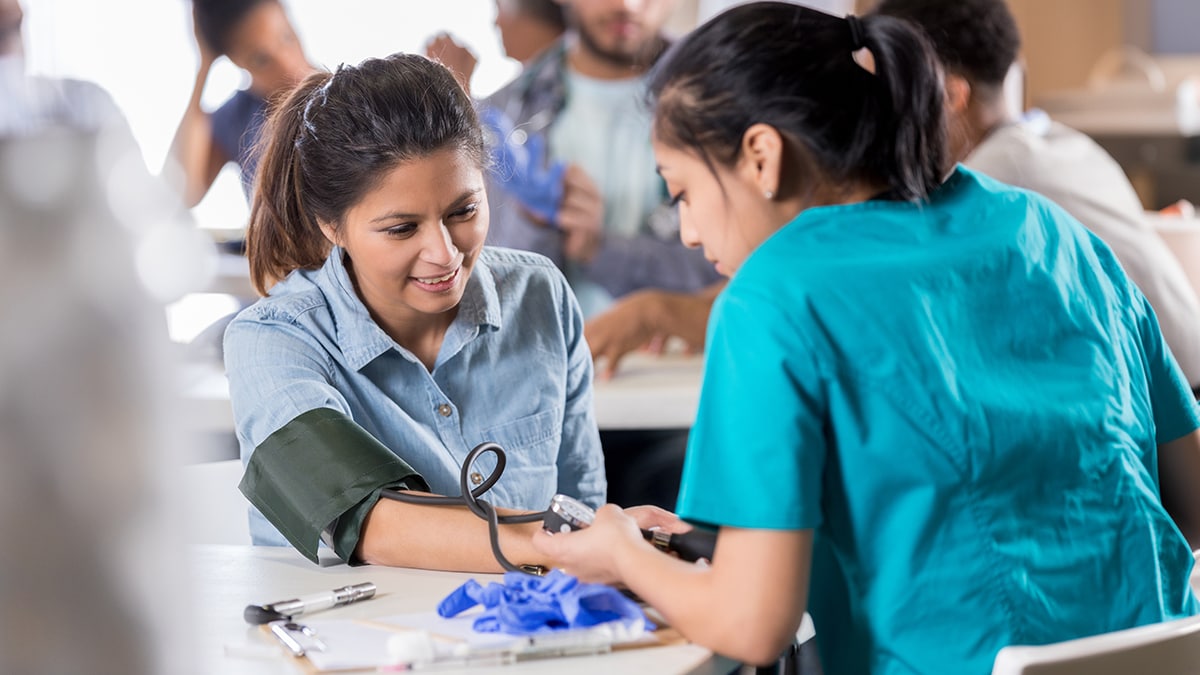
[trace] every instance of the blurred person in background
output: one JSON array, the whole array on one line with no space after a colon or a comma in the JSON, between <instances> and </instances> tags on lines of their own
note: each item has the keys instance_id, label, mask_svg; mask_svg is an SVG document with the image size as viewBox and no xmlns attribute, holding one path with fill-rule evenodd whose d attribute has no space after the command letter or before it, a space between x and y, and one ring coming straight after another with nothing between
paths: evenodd
<instances>
[{"instance_id":1,"label":"blurred person in background","mask_svg":"<svg viewBox=\"0 0 1200 675\"><path fill-rule=\"evenodd\" d=\"M694 291L720 278L699 252L685 248L677 239L678 226L650 151L650 118L642 100L645 75L670 42L663 29L676 3L670 0L628 3L611 0L571 0L563 2L569 28L565 35L530 63L517 78L486 99L485 104L502 112L526 145L541 141L546 163L564 162L559 197L544 210L531 209L505 179L495 181L497 189L490 196L495 216L491 240L498 245L540 252L554 260L567 274L587 318L608 305L613 299L644 287Z\"/></svg>"},{"instance_id":2,"label":"blurred person in background","mask_svg":"<svg viewBox=\"0 0 1200 675\"><path fill-rule=\"evenodd\" d=\"M495 25L498 30L505 54L525 65L529 63L562 36L567 27L562 5L555 0L496 0L496 11Z\"/></svg>"},{"instance_id":3,"label":"blurred person in background","mask_svg":"<svg viewBox=\"0 0 1200 675\"><path fill-rule=\"evenodd\" d=\"M179 516L166 486L177 484L174 472L187 456L186 439L177 436L166 406L171 361L161 299L192 283L194 250L162 245L191 228L175 227L182 208L147 170L120 113L100 87L90 83L24 75L19 67L21 8L14 0L0 0L0 44L5 72L0 87L0 394L0 535L12 544L0 559L0 672L56 675L62 673L128 674L200 672L188 645L191 592L175 530Z\"/></svg>"},{"instance_id":4,"label":"blurred person in background","mask_svg":"<svg viewBox=\"0 0 1200 675\"><path fill-rule=\"evenodd\" d=\"M21 3L16 0L0 0L0 134L9 136L26 134L49 125L61 125L69 128L95 130L109 128L133 138L126 120L108 92L93 82L74 79L33 76L26 73L25 48L22 32L24 13Z\"/></svg>"},{"instance_id":5,"label":"blurred person in background","mask_svg":"<svg viewBox=\"0 0 1200 675\"><path fill-rule=\"evenodd\" d=\"M136 263L150 282L150 290L161 303L179 299L183 294L204 287L216 271L216 249L210 240L197 231L177 195L161 180L150 175L139 146L124 115L109 93L95 82L71 78L29 74L26 69L23 8L19 0L0 0L0 138L39 137L44 144L56 138L58 143L70 145L73 138L83 135L95 140L94 162L114 174L107 186L115 200L111 207L127 209L116 213L118 219L143 225L133 232L137 249ZM41 203L51 199L60 186L51 179L68 175L60 171L37 171L35 166L28 172L14 171L7 179L19 181L30 202ZM53 167L55 162L66 161L67 155L50 153L38 158L39 166Z\"/></svg>"},{"instance_id":6,"label":"blurred person in background","mask_svg":"<svg viewBox=\"0 0 1200 675\"><path fill-rule=\"evenodd\" d=\"M181 173L184 203L191 208L204 198L222 168L229 162L236 162L240 169L243 189L248 198L258 163L255 151L268 105L273 97L287 91L315 69L308 59L298 36L280 0L193 0L193 30L199 53L199 63L191 96L172 143L170 157ZM212 113L202 109L201 100L213 63L223 55L250 77L247 88L239 90Z\"/></svg>"},{"instance_id":7,"label":"blurred person in background","mask_svg":"<svg viewBox=\"0 0 1200 675\"><path fill-rule=\"evenodd\" d=\"M505 176L493 171L489 198L494 220L489 243L542 253L556 262L567 276L588 320L625 296L646 288L693 294L721 279L699 250L687 249L678 238L678 219L651 154L651 117L644 103L645 77L671 41L664 28L676 4L671 0L649 0L633 3L605 0L563 0L569 30L529 64L517 78L486 99L485 104L510 124L502 132L506 142L525 149L521 162ZM687 435L687 429L662 430L603 430L601 436L609 482L609 499L620 505L647 504L673 508Z\"/></svg>"}]
</instances>

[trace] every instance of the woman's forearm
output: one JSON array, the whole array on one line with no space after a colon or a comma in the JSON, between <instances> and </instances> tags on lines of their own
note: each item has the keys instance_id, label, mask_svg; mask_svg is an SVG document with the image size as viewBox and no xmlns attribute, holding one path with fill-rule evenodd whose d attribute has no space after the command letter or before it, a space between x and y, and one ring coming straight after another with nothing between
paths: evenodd
<instances>
[{"instance_id":1,"label":"woman's forearm","mask_svg":"<svg viewBox=\"0 0 1200 675\"><path fill-rule=\"evenodd\" d=\"M806 585L811 551L811 531L769 532L724 528L721 533L711 566L694 565L664 554L648 545L633 547L618 553L617 563L620 573L631 589L661 613L668 623L689 640L732 658L754 665L772 663L794 638L806 605Z\"/></svg>"},{"instance_id":2,"label":"woman's forearm","mask_svg":"<svg viewBox=\"0 0 1200 675\"><path fill-rule=\"evenodd\" d=\"M356 552L359 558L368 564L468 572L496 573L505 571L496 559L491 549L487 523L463 507L413 504L382 498L365 518ZM499 526L499 539L502 552L513 564L548 564L544 556L534 551L530 541L533 532L541 526L539 522ZM520 512L498 508L500 515L512 515Z\"/></svg>"},{"instance_id":3,"label":"woman's forearm","mask_svg":"<svg viewBox=\"0 0 1200 675\"><path fill-rule=\"evenodd\" d=\"M169 158L176 166L181 175L184 202L189 208L199 203L209 189L221 167L212 168L215 164L211 120L200 104L211 64L204 60L198 70L190 98L174 136L169 151Z\"/></svg>"}]
</instances>

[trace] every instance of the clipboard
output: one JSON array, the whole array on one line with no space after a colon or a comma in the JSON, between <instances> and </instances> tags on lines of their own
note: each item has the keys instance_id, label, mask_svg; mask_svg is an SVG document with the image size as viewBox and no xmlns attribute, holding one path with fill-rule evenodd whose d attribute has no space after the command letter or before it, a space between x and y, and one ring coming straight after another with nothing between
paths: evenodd
<instances>
[{"instance_id":1,"label":"clipboard","mask_svg":"<svg viewBox=\"0 0 1200 675\"><path fill-rule=\"evenodd\" d=\"M436 669L446 667L496 666L525 660L602 654L613 651L682 644L688 642L673 629L659 624L660 628L633 636L605 624L596 627L539 633L532 636L475 632L472 626L476 612L468 612L452 618L442 618L435 612L420 612L381 617L373 620L327 619L288 622L297 629L285 631L296 643L290 644L275 624L286 623L281 621L261 626L261 630L293 656L303 671L315 675L334 672L377 672L381 670L406 670L393 654L397 640L432 640L438 655L433 660L422 662L416 669Z\"/></svg>"}]
</instances>

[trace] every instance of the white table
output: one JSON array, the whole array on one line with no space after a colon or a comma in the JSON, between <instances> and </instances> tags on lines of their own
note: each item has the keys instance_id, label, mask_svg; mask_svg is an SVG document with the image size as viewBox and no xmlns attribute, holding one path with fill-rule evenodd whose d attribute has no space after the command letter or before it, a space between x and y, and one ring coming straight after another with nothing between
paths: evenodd
<instances>
[{"instance_id":1,"label":"white table","mask_svg":"<svg viewBox=\"0 0 1200 675\"><path fill-rule=\"evenodd\" d=\"M594 388L595 408L598 425L601 430L689 428L694 420L698 402L702 365L702 357L677 354L659 356L643 353L634 353L623 359L617 374L610 380L596 380ZM220 365L194 365L184 370L182 385L184 412L181 418L193 430L205 432L232 432L234 428L228 382Z\"/></svg>"},{"instance_id":2,"label":"white table","mask_svg":"<svg viewBox=\"0 0 1200 675\"><path fill-rule=\"evenodd\" d=\"M332 558L322 558L322 566L315 565L290 548L235 546L197 546L190 549L192 581L197 592L194 601L194 646L199 664L198 672L227 675L304 674L303 662L292 658L260 628L246 624L241 617L246 604L261 604L367 581L377 584L376 598L310 615L314 619L371 619L404 613L430 611L447 594L471 577L485 584L497 577L371 566L349 567ZM514 666L474 667L470 673L572 675L623 673L683 673L725 675L738 667L736 663L690 643L618 651L602 655L525 661ZM460 673L466 670L438 670L447 673Z\"/></svg>"}]
</instances>

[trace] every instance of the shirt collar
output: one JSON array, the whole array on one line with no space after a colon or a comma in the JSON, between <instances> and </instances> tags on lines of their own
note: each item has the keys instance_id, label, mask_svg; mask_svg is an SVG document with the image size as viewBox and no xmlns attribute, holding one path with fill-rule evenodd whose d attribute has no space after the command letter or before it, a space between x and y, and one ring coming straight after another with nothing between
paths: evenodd
<instances>
[{"instance_id":1,"label":"shirt collar","mask_svg":"<svg viewBox=\"0 0 1200 675\"><path fill-rule=\"evenodd\" d=\"M324 291L336 326L337 340L347 364L355 370L360 370L376 358L393 348L411 358L412 354L396 343L372 318L356 292L344 264L344 248L333 246L319 276L319 284ZM502 314L494 277L486 261L486 251L478 257L469 279L455 319L447 333L462 335L465 330L477 335L484 326L500 329Z\"/></svg>"}]
</instances>

